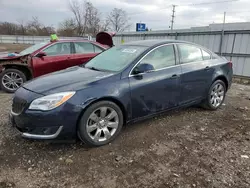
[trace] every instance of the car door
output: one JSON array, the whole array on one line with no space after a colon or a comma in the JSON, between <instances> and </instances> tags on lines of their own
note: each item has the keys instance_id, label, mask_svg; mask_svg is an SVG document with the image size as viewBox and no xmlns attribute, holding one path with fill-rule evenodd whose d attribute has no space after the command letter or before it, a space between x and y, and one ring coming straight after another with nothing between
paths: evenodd
<instances>
[{"instance_id":1,"label":"car door","mask_svg":"<svg viewBox=\"0 0 250 188\"><path fill-rule=\"evenodd\" d=\"M144 57L140 61L134 68L131 72L129 78L130 87L131 93L131 97L133 118L141 117L145 116L178 106L178 102L180 97L180 79L181 70L180 65L176 64L175 48L173 44L157 47L150 52ZM134 72L135 69L141 65L139 64L147 64L152 65L154 69L153 71L136 74Z\"/></svg>"},{"instance_id":2,"label":"car door","mask_svg":"<svg viewBox=\"0 0 250 188\"><path fill-rule=\"evenodd\" d=\"M72 59L71 62L74 65L80 65L86 63L91 59L104 50L101 48L89 42L74 42L74 54Z\"/></svg>"},{"instance_id":3,"label":"car door","mask_svg":"<svg viewBox=\"0 0 250 188\"><path fill-rule=\"evenodd\" d=\"M45 74L61 70L69 67L69 63L68 63L72 55L72 46L71 42L58 42L49 46L42 50L40 50L46 54L47 55L42 57L38 57L34 56L32 59L32 61L33 71L34 77L40 76Z\"/></svg>"},{"instance_id":4,"label":"car door","mask_svg":"<svg viewBox=\"0 0 250 188\"><path fill-rule=\"evenodd\" d=\"M209 54L205 54L205 51L200 48L200 47L190 44L177 44L180 58L180 62L182 70L181 79L181 105L184 104L190 103L201 100L205 97L207 93L207 89L210 85L209 84L211 81L212 77L212 73L213 71L210 66L209 59L211 58L211 54L209 57ZM204 58L202 54L202 53L203 52L204 53Z\"/></svg>"}]
</instances>

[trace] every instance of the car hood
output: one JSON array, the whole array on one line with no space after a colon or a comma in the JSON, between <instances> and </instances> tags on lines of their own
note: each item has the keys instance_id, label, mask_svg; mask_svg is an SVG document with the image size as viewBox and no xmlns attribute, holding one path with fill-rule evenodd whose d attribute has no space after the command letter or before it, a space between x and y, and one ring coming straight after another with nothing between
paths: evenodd
<instances>
[{"instance_id":1,"label":"car hood","mask_svg":"<svg viewBox=\"0 0 250 188\"><path fill-rule=\"evenodd\" d=\"M24 56L28 55L29 54L22 55L15 53L2 52L1 54L0 52L0 60L9 60L18 59Z\"/></svg>"},{"instance_id":2,"label":"car hood","mask_svg":"<svg viewBox=\"0 0 250 188\"><path fill-rule=\"evenodd\" d=\"M37 78L23 85L24 88L37 93L45 95L61 92L68 91L74 91L88 87L96 85L101 80L111 76L115 74L108 72L104 72L92 70L86 68L80 67L72 67L67 69L43 76Z\"/></svg>"}]
</instances>

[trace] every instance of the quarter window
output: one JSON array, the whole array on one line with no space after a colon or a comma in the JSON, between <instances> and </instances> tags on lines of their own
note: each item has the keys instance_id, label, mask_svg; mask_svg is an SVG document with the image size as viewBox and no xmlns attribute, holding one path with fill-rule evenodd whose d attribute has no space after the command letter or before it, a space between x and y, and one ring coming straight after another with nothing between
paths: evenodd
<instances>
[{"instance_id":1,"label":"quarter window","mask_svg":"<svg viewBox=\"0 0 250 188\"><path fill-rule=\"evenodd\" d=\"M44 51L47 55L48 56L64 55L72 54L71 53L71 47L70 42L67 42L63 43L57 43L43 50L43 53Z\"/></svg>"},{"instance_id":2,"label":"quarter window","mask_svg":"<svg viewBox=\"0 0 250 188\"><path fill-rule=\"evenodd\" d=\"M75 43L75 48L76 54L83 54L94 53L94 47L91 43L85 42L75 42L74 45Z\"/></svg>"},{"instance_id":3,"label":"quarter window","mask_svg":"<svg viewBox=\"0 0 250 188\"><path fill-rule=\"evenodd\" d=\"M211 59L211 57L210 53L206 52L208 51L202 50L203 58L203 60L207 60Z\"/></svg>"},{"instance_id":4,"label":"quarter window","mask_svg":"<svg viewBox=\"0 0 250 188\"><path fill-rule=\"evenodd\" d=\"M151 64L154 68L155 70L175 65L176 61L175 59L175 55L174 46L172 45L167 45L158 48L149 53L147 56L142 59L141 64Z\"/></svg>"},{"instance_id":5,"label":"quarter window","mask_svg":"<svg viewBox=\"0 0 250 188\"><path fill-rule=\"evenodd\" d=\"M201 54L201 49L195 46L186 44L182 44L178 45L178 46L180 54L180 62L183 64L192 62L201 61L203 60L202 53Z\"/></svg>"}]
</instances>

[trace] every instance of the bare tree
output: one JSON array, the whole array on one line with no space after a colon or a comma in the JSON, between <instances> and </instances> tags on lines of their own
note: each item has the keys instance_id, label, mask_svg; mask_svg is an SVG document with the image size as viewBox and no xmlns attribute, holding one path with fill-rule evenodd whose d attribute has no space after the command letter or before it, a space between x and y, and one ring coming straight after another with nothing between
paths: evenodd
<instances>
[{"instance_id":1,"label":"bare tree","mask_svg":"<svg viewBox=\"0 0 250 188\"><path fill-rule=\"evenodd\" d=\"M41 29L43 26L40 22L38 18L39 17L32 17L32 20L29 21L27 25L28 29L28 31L27 31L29 35L41 35L41 30L43 29Z\"/></svg>"},{"instance_id":2,"label":"bare tree","mask_svg":"<svg viewBox=\"0 0 250 188\"><path fill-rule=\"evenodd\" d=\"M76 32L78 36L82 36L86 34L95 35L100 29L101 28L100 13L97 8L96 9L90 1L76 0L71 0L69 4L70 5L70 9L74 16L73 20L74 22Z\"/></svg>"},{"instance_id":3,"label":"bare tree","mask_svg":"<svg viewBox=\"0 0 250 188\"><path fill-rule=\"evenodd\" d=\"M4 22L0 23L0 34L11 35L41 35L49 35L53 33L55 33L55 29L51 26L46 26L41 23L37 17L33 17L33 19L32 20L27 22L27 25L24 20L17 20L18 24L16 23Z\"/></svg>"},{"instance_id":4,"label":"bare tree","mask_svg":"<svg viewBox=\"0 0 250 188\"><path fill-rule=\"evenodd\" d=\"M54 33L55 33L55 29L51 26L46 26L41 23L38 18L39 17L32 17L32 20L28 22L27 27L27 32L30 36L31 35L46 36L51 34Z\"/></svg>"},{"instance_id":5,"label":"bare tree","mask_svg":"<svg viewBox=\"0 0 250 188\"><path fill-rule=\"evenodd\" d=\"M58 34L62 36L66 36L70 37L75 36L78 34L75 32L76 28L75 22L74 20L70 18L71 19L67 19L60 23L59 27L57 31Z\"/></svg>"},{"instance_id":6,"label":"bare tree","mask_svg":"<svg viewBox=\"0 0 250 188\"><path fill-rule=\"evenodd\" d=\"M85 10L86 30L87 34L94 36L99 32L101 27L100 14L97 8L94 7L92 3L88 2L85 2Z\"/></svg>"},{"instance_id":7,"label":"bare tree","mask_svg":"<svg viewBox=\"0 0 250 188\"><path fill-rule=\"evenodd\" d=\"M0 34L13 35L17 34L18 26L16 24L7 22L4 22L0 24Z\"/></svg>"},{"instance_id":8,"label":"bare tree","mask_svg":"<svg viewBox=\"0 0 250 188\"><path fill-rule=\"evenodd\" d=\"M122 32L126 29L128 29L131 25L129 23L129 19L127 14L125 10L116 8L114 8L110 13L107 18L107 19L110 24L111 29L116 32Z\"/></svg>"},{"instance_id":9,"label":"bare tree","mask_svg":"<svg viewBox=\"0 0 250 188\"><path fill-rule=\"evenodd\" d=\"M85 33L85 28L86 24L85 15L84 3L81 3L77 0L71 0L69 4L71 12L74 14L74 17L76 28L75 28L78 35L81 36Z\"/></svg>"},{"instance_id":10,"label":"bare tree","mask_svg":"<svg viewBox=\"0 0 250 188\"><path fill-rule=\"evenodd\" d=\"M26 35L27 31L27 27L25 22L23 21L25 20L20 19L22 20L17 20L17 21L19 24L19 31L20 29L19 33L22 35Z\"/></svg>"},{"instance_id":11,"label":"bare tree","mask_svg":"<svg viewBox=\"0 0 250 188\"><path fill-rule=\"evenodd\" d=\"M110 21L107 19L102 23L101 30L106 31L108 31L110 28Z\"/></svg>"}]
</instances>

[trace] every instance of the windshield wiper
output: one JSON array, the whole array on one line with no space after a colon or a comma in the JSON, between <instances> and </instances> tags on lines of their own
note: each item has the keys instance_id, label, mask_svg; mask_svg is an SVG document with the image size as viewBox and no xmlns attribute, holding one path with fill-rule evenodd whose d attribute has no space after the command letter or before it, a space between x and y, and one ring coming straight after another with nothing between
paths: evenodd
<instances>
[{"instance_id":1,"label":"windshield wiper","mask_svg":"<svg viewBox=\"0 0 250 188\"><path fill-rule=\"evenodd\" d=\"M85 69L86 68L97 71L101 71L101 70L94 67L86 67L85 65Z\"/></svg>"}]
</instances>

